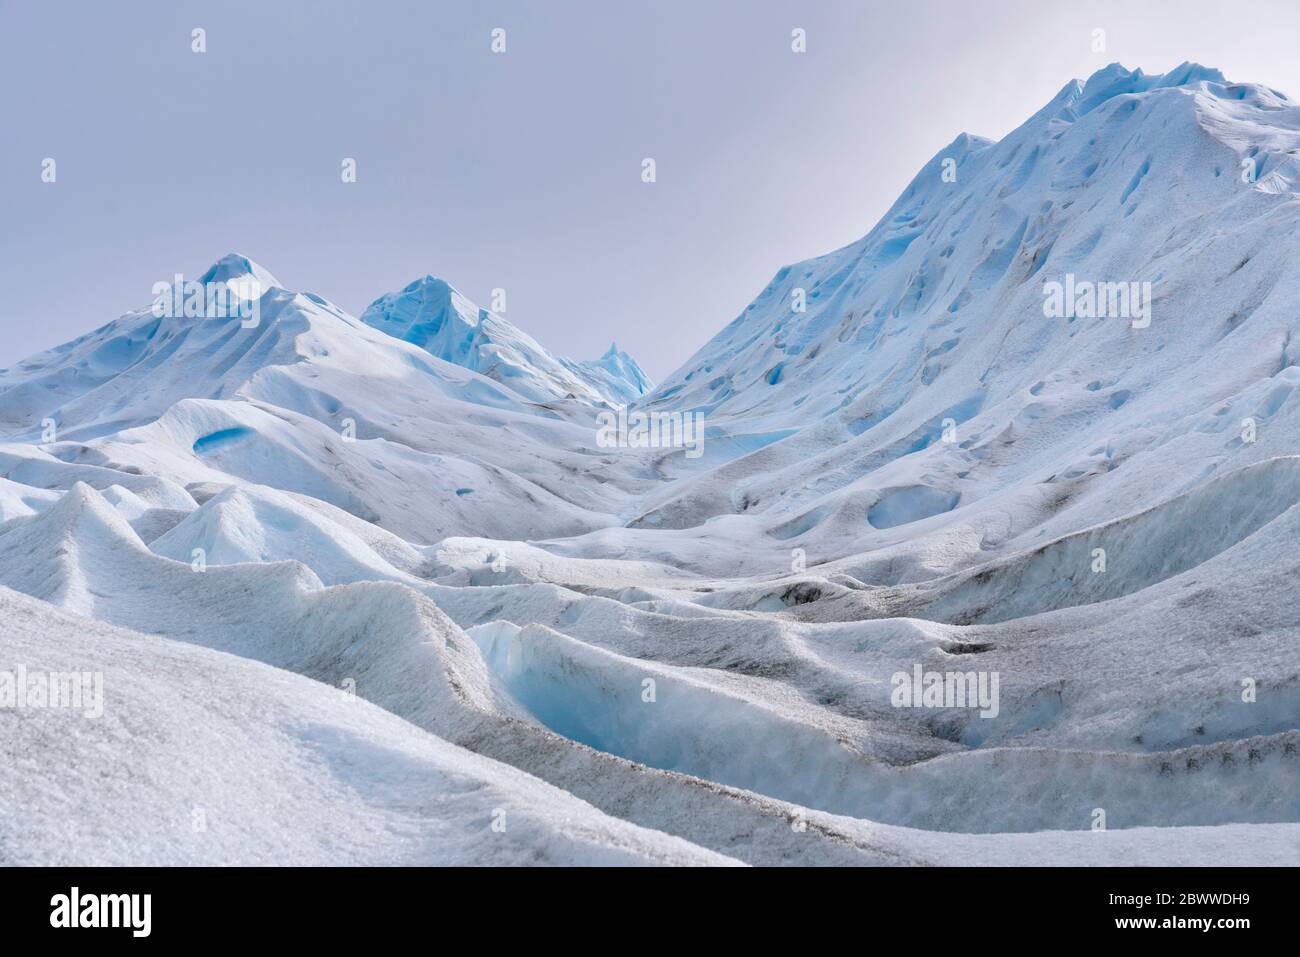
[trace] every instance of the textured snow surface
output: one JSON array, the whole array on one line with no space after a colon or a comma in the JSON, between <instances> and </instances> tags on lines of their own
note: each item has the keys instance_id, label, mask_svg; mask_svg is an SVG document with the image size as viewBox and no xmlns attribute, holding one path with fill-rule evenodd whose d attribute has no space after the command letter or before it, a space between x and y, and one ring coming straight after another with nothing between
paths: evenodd
<instances>
[{"instance_id":1,"label":"textured snow surface","mask_svg":"<svg viewBox=\"0 0 1300 957\"><path fill-rule=\"evenodd\" d=\"M101 672L104 715L0 706L0 861L25 863L1300 864L1300 268L1300 108L1279 93L1191 64L1160 77L1112 66L1062 92L1001 143L963 134L937 154L866 238L781 271L744 312L658 387L617 346L585 363L554 356L521 329L430 276L376 300L359 319L232 253L205 278L259 282L261 322L156 318L145 308L0 373L0 670ZM1152 283L1151 322L1043 315L1043 285L1066 278ZM626 404L638 412L705 413L705 453L601 444L597 415ZM998 676L996 715L961 706L897 707L895 675L916 670Z\"/></svg>"}]
</instances>

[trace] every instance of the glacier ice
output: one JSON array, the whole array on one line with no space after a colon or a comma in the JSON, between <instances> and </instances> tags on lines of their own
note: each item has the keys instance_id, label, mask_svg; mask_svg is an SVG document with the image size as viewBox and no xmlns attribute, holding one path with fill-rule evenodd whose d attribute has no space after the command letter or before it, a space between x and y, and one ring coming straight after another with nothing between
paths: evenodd
<instances>
[{"instance_id":1,"label":"glacier ice","mask_svg":"<svg viewBox=\"0 0 1300 957\"><path fill-rule=\"evenodd\" d=\"M104 673L104 720L0 709L0 848L18 863L1297 864L1300 860L1300 552L1299 272L1300 108L1279 93L1191 63L1155 76L1113 65L1073 83L1000 142L963 133L936 154L865 238L779 272L750 306L658 386L614 344L597 360L567 360L432 275L378 298L358 319L315 293L290 291L250 258L231 253L200 274L208 282L257 281L259 322L155 316L145 307L0 373L0 661ZM915 673L997 675L997 709L894 707L890 677ZM599 442L601 415L703 415L704 452ZM1080 283L1150 283L1149 325L1075 309L1044 315L1044 294Z\"/></svg>"}]
</instances>

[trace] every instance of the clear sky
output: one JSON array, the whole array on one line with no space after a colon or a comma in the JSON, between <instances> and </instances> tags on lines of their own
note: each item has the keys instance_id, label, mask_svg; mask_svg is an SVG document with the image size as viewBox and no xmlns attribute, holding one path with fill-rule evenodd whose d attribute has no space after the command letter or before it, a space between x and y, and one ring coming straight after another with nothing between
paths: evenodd
<instances>
[{"instance_id":1,"label":"clear sky","mask_svg":"<svg viewBox=\"0 0 1300 957\"><path fill-rule=\"evenodd\" d=\"M318 293L357 315L372 299L427 273L441 276L483 305L497 286L507 290L507 317L555 352L577 358L597 357L614 338L660 380L741 311L780 266L829 251L866 233L924 162L962 131L1000 138L1065 85L1113 61L1159 73L1191 59L1300 98L1300 2L1045 2L762 0L560 0L388 2L384 0L0 1L0 366L72 338L151 300L151 286L179 271L192 278L226 252L241 251L271 270L289 288ZM791 29L807 31L807 53L791 53ZM357 161L357 183L340 182L343 158ZM207 53L190 51L194 27L206 29ZM640 180L644 157L657 160L657 183ZM40 182L44 158L56 159L57 182ZM506 53L492 53L490 32L506 29ZM1096 28L1105 29L1106 51L1092 52Z\"/></svg>"}]
</instances>

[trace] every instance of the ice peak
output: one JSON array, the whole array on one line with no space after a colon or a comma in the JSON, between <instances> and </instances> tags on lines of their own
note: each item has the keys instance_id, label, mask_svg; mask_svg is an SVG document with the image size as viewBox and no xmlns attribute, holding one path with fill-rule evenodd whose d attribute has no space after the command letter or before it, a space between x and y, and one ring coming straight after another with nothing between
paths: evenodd
<instances>
[{"instance_id":1,"label":"ice peak","mask_svg":"<svg viewBox=\"0 0 1300 957\"><path fill-rule=\"evenodd\" d=\"M1190 85L1202 82L1227 83L1219 69L1207 67L1192 61L1185 61L1179 66L1164 74L1147 74L1141 69L1130 70L1118 62L1113 62L1098 70L1084 81L1074 81L1081 84L1084 92L1096 92L1117 85L1133 87L1129 92L1139 92L1149 89Z\"/></svg>"},{"instance_id":2,"label":"ice peak","mask_svg":"<svg viewBox=\"0 0 1300 957\"><path fill-rule=\"evenodd\" d=\"M250 258L232 251L218 260L203 274L199 281L203 283L236 281L241 279L250 278L259 283L262 289L275 288L283 288L278 279L266 269Z\"/></svg>"},{"instance_id":3,"label":"ice peak","mask_svg":"<svg viewBox=\"0 0 1300 957\"><path fill-rule=\"evenodd\" d=\"M1227 84L1221 71L1187 60L1166 74L1146 74L1142 69L1130 70L1118 62L1114 62L1096 71L1085 80L1076 79L1067 84L1049 106L1068 106L1075 115L1084 115L1114 97L1161 89L1191 86L1203 83Z\"/></svg>"},{"instance_id":4,"label":"ice peak","mask_svg":"<svg viewBox=\"0 0 1300 957\"><path fill-rule=\"evenodd\" d=\"M589 374L603 381L602 391L607 395L612 395L622 401L631 401L649 392L653 383L632 356L619 349L616 342L611 342L609 349L597 360L577 364Z\"/></svg>"},{"instance_id":5,"label":"ice peak","mask_svg":"<svg viewBox=\"0 0 1300 957\"><path fill-rule=\"evenodd\" d=\"M448 297L457 291L449 282L442 278L430 274L426 275L413 281L403 288L402 293L411 293L422 292L430 296L439 296Z\"/></svg>"},{"instance_id":6,"label":"ice peak","mask_svg":"<svg viewBox=\"0 0 1300 957\"><path fill-rule=\"evenodd\" d=\"M950 144L939 154L944 156L963 155L974 150L979 149L994 143L988 138L967 132L963 132L958 134Z\"/></svg>"},{"instance_id":7,"label":"ice peak","mask_svg":"<svg viewBox=\"0 0 1300 957\"><path fill-rule=\"evenodd\" d=\"M361 321L390 334L428 349L432 341L441 340L440 345L430 350L441 358L460 363L466 350L471 348L482 314L479 308L444 279L429 274L412 281L399 292L386 294L373 302L361 316Z\"/></svg>"}]
</instances>

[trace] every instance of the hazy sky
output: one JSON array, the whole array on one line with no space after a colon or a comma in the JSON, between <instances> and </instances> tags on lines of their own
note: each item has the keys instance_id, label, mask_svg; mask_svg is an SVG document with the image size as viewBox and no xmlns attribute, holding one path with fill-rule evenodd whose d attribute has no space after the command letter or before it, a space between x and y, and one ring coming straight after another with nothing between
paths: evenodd
<instances>
[{"instance_id":1,"label":"hazy sky","mask_svg":"<svg viewBox=\"0 0 1300 957\"><path fill-rule=\"evenodd\" d=\"M781 265L817 255L864 235L925 161L962 131L1000 138L1075 78L1115 61L1160 73L1189 58L1300 98L1300 4L1124 0L1117 3L715 0L455 2L228 0L208 3L0 0L0 366L74 337L150 301L152 285L179 271L192 278L229 250L252 256L292 289L317 292L357 315L374 298L429 272L485 305L494 286L507 289L507 317L560 355L594 358L615 338L660 380L741 311ZM357 159L358 182L341 183L342 158ZM807 30L807 54L789 49L794 27ZM658 182L641 182L642 158L656 159ZM194 27L206 29L207 53L190 52ZM506 53L489 50L494 27L506 29ZM40 182L45 157L57 161L57 183ZM1106 30L1106 52L1092 52L1094 28Z\"/></svg>"}]
</instances>

